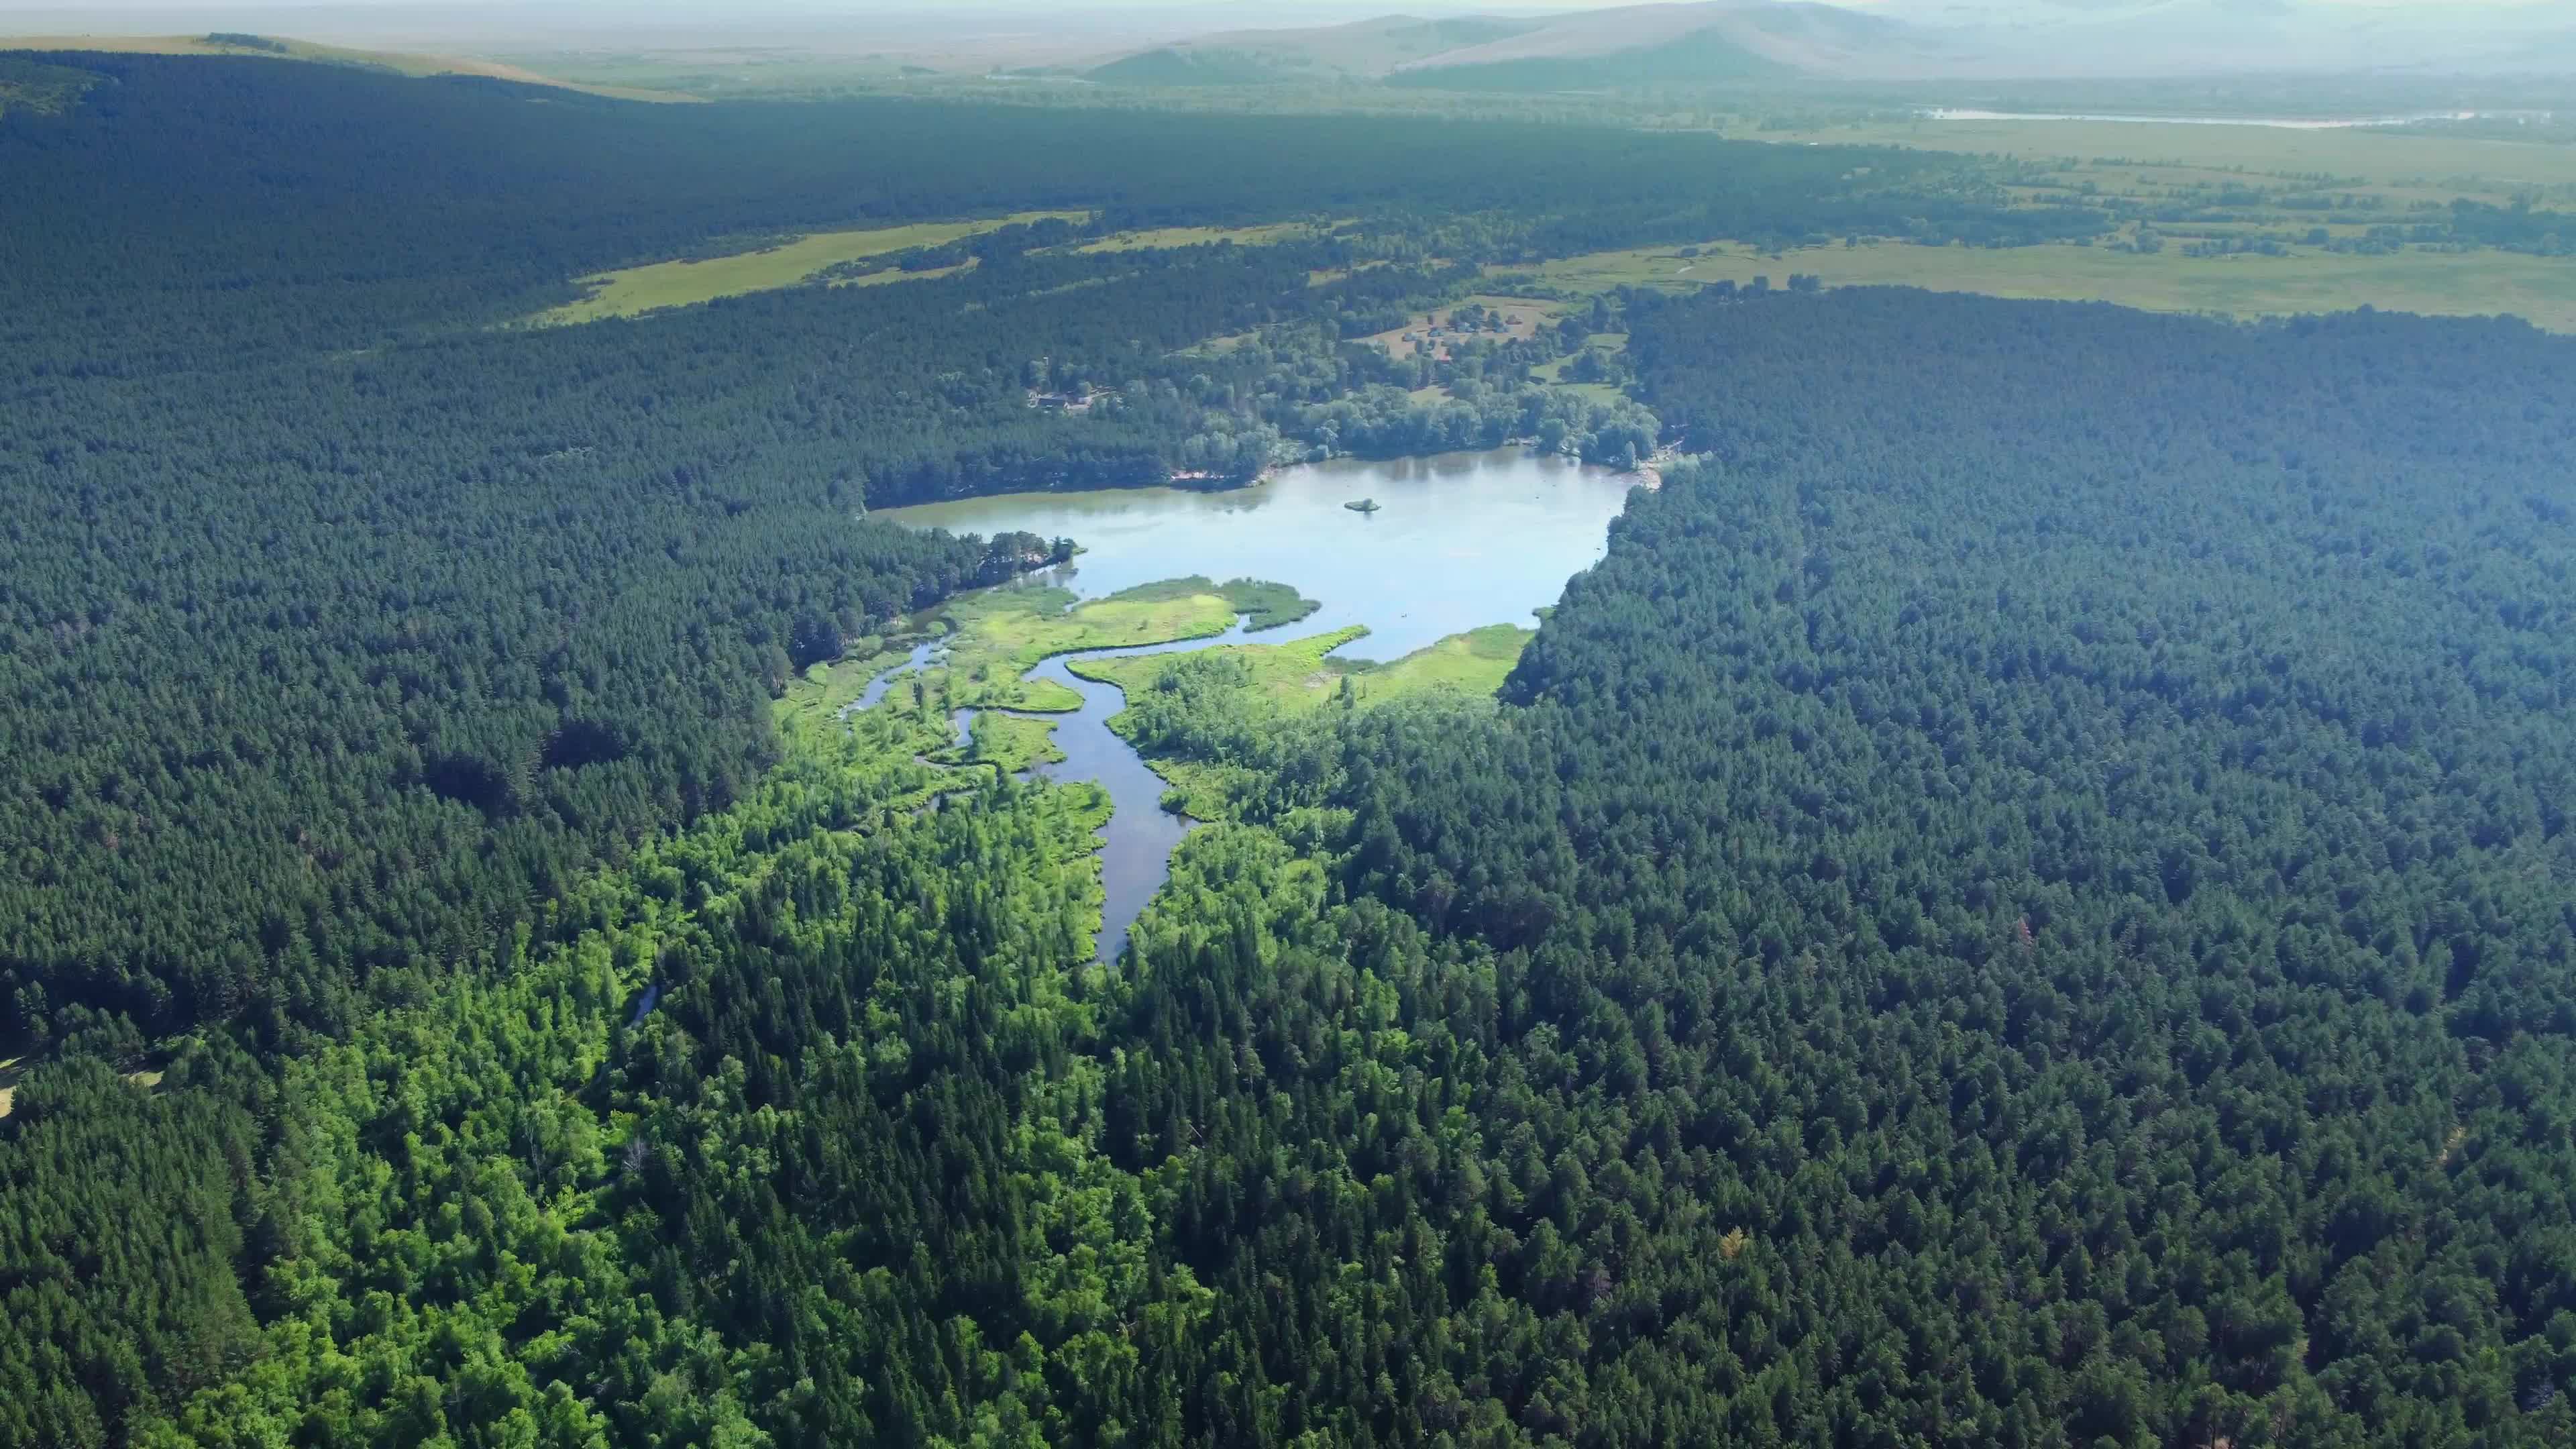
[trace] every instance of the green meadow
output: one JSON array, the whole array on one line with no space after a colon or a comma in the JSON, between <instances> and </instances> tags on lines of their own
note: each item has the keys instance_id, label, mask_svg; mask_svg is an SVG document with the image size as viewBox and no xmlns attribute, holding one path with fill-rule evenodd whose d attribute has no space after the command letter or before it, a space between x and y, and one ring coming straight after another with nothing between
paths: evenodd
<instances>
[{"instance_id":1,"label":"green meadow","mask_svg":"<svg viewBox=\"0 0 2576 1449\"><path fill-rule=\"evenodd\" d=\"M997 218L813 233L761 248L710 258L658 262L578 279L590 292L584 299L545 311L530 321L540 326L569 325L697 304L720 298L796 286L837 264L945 244L1007 226L1053 218L1079 221L1080 213L1026 212ZM867 283L933 279L959 269L945 268L933 271L877 273L857 280Z\"/></svg>"},{"instance_id":2,"label":"green meadow","mask_svg":"<svg viewBox=\"0 0 2576 1449\"><path fill-rule=\"evenodd\" d=\"M1816 276L1825 286L1892 285L2037 300L2098 300L2154 311L2209 313L2244 318L2351 310L2364 305L2431 315L2515 315L2549 331L2576 332L2576 265L2566 260L2490 250L2454 253L2409 250L2379 257L2294 247L2288 256L2187 257L2174 247L2151 255L2072 243L1997 249L1881 243L1762 252L1738 243L1712 243L1691 259L1668 247L1593 253L1511 271L1574 292L1604 291L1622 285L1688 290L1725 279L1742 284L1764 276L1777 288L1796 272Z\"/></svg>"}]
</instances>

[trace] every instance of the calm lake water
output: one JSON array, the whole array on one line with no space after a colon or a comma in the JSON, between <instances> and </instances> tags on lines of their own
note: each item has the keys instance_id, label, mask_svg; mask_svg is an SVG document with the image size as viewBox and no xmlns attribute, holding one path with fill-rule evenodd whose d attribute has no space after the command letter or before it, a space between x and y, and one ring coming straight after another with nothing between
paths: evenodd
<instances>
[{"instance_id":1,"label":"calm lake water","mask_svg":"<svg viewBox=\"0 0 2576 1449\"><path fill-rule=\"evenodd\" d=\"M1085 549L1073 565L1033 577L1090 598L1177 576L1254 577L1290 584L1323 606L1306 621L1252 640L1285 640L1364 623L1373 633L1343 653L1390 660L1452 634L1493 623L1532 624L1533 610L1556 602L1568 578L1597 561L1631 484L1622 476L1511 450L1376 463L1342 462L1286 470L1267 483L1225 494L1166 489L998 496L877 512L877 518L980 534L1017 530L1075 538ZM1118 687L1079 679L1066 666L1075 658L1190 651L1244 638L1239 627L1223 637L1049 659L1027 673L1070 686L1085 700L1079 712L1058 716L1054 738L1068 759L1040 769L1050 779L1099 781L1109 792L1114 813L1102 834L1105 902L1099 958L1115 960L1136 917L1168 875L1170 854L1193 823L1160 807L1164 784L1105 723L1125 705ZM859 708L875 703L894 676L931 658L926 648L872 685ZM1343 504L1374 497L1380 511L1361 515Z\"/></svg>"},{"instance_id":2,"label":"calm lake water","mask_svg":"<svg viewBox=\"0 0 2576 1449\"><path fill-rule=\"evenodd\" d=\"M1090 598L1177 576L1256 577L1288 584L1324 605L1296 634L1365 623L1373 633L1345 652L1388 660L1459 632L1493 623L1532 624L1531 610L1555 602L1569 577L1600 559L1609 523L1623 508L1629 484L1620 474L1533 457L1518 449L1380 462L1344 461L1285 470L1268 483L1220 494L1168 489L1003 495L875 512L881 520L983 534L1022 529L1045 537L1072 536L1086 551L1066 568L1032 576ZM1381 511L1364 516L1342 505L1374 497Z\"/></svg>"}]
</instances>

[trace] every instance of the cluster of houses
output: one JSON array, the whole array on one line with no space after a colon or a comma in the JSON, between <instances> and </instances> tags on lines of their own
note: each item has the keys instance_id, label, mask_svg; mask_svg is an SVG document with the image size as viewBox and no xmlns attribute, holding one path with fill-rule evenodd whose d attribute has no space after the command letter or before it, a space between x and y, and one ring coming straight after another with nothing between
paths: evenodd
<instances>
[{"instance_id":1,"label":"cluster of houses","mask_svg":"<svg viewBox=\"0 0 2576 1449\"><path fill-rule=\"evenodd\" d=\"M1417 352L1430 352L1441 360L1447 360L1451 342L1469 340L1479 333L1506 334L1521 324L1520 315L1485 312L1462 319L1454 311L1445 324L1436 312L1426 317L1424 328L1404 331L1402 341Z\"/></svg>"},{"instance_id":2,"label":"cluster of houses","mask_svg":"<svg viewBox=\"0 0 2576 1449\"><path fill-rule=\"evenodd\" d=\"M1451 337L1466 338L1483 331L1505 333L1521 324L1519 314L1488 314L1492 320L1480 324L1476 319L1471 318L1463 322L1457 321L1454 312L1450 323L1443 324L1435 313L1426 319L1427 331L1405 331L1403 341L1417 345L1444 345Z\"/></svg>"},{"instance_id":3,"label":"cluster of houses","mask_svg":"<svg viewBox=\"0 0 2576 1449\"><path fill-rule=\"evenodd\" d=\"M1078 392L1050 392L1033 389L1027 391L1027 406L1036 409L1074 413L1087 413L1096 401L1116 395L1112 390L1095 390L1086 385Z\"/></svg>"}]
</instances>

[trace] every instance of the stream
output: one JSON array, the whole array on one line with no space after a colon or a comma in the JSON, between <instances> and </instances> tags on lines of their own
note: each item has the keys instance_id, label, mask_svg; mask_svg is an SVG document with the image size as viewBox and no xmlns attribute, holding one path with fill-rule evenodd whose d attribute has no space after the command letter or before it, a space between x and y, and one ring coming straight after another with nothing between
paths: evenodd
<instances>
[{"instance_id":1,"label":"stream","mask_svg":"<svg viewBox=\"0 0 2576 1449\"><path fill-rule=\"evenodd\" d=\"M1097 650L1049 658L1029 670L1023 678L1051 680L1078 691L1085 702L1072 714L1051 716L1059 721L1054 737L1066 760L1037 767L1039 774L1056 781L1097 781L1109 791L1113 814L1101 833L1104 913L1098 953L1100 961L1114 961L1123 949L1134 921L1168 875L1171 853L1196 822L1161 807L1165 785L1132 748L1108 728L1107 721L1124 708L1124 692L1117 685L1080 678L1068 666L1082 660L1178 653L1242 641L1245 631L1240 620L1223 635L1154 645Z\"/></svg>"},{"instance_id":2,"label":"stream","mask_svg":"<svg viewBox=\"0 0 2576 1449\"><path fill-rule=\"evenodd\" d=\"M1195 573L1264 578L1296 586L1323 606L1297 625L1257 636L1257 642L1285 642L1359 623L1373 631L1347 652L1390 660L1482 624L1531 622L1532 611L1557 601L1568 578L1598 560L1630 490L1628 481L1610 472L1512 450L1377 462L1347 461L1290 469L1254 487L1219 493L1158 489L990 496L876 513L893 522L987 534L1015 530L1077 537L1085 549L1073 564L1032 577L1090 600L1147 582ZM1056 782L1096 781L1108 789L1113 815L1101 834L1105 901L1098 959L1112 962L1123 952L1134 920L1168 876L1171 853L1196 822L1161 808L1165 784L1106 723L1124 707L1124 691L1071 673L1078 660L1186 652L1245 640L1240 622L1220 636L1052 656L1022 675L1072 688L1084 701L1077 712L1032 716L1055 721L1054 741L1066 758L1034 771ZM937 661L939 645L926 644L870 682L852 710L872 708L901 677ZM971 738L975 710L953 716L961 745ZM1361 515L1342 506L1362 496L1379 501L1381 511Z\"/></svg>"},{"instance_id":3,"label":"stream","mask_svg":"<svg viewBox=\"0 0 2576 1449\"><path fill-rule=\"evenodd\" d=\"M1106 723L1124 708L1124 692L1116 685L1082 678L1069 667L1079 661L1177 653L1242 642L1247 635L1242 620L1222 634L1155 644L1088 650L1050 657L1022 673L1023 680L1049 680L1075 691L1083 701L1079 710L1061 713L1002 710L988 712L1053 722L1055 743L1066 759L1036 766L1032 773L1060 783L1097 782L1109 792L1112 821L1099 833L1105 900L1096 956L1103 962L1114 961L1124 947L1133 922L1167 876L1171 852L1198 822L1161 808L1165 784ZM935 646L927 643L871 681L853 711L875 705L899 679L929 663ZM986 710L960 709L950 716L959 749L971 746L974 720ZM1280 638L1304 637L1309 630L1282 631Z\"/></svg>"}]
</instances>

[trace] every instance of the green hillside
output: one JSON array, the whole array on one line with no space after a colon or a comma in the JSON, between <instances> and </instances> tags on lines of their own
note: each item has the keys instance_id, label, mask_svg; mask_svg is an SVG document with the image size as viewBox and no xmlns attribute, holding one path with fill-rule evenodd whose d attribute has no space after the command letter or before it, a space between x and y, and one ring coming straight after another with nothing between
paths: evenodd
<instances>
[{"instance_id":1,"label":"green hillside","mask_svg":"<svg viewBox=\"0 0 2576 1449\"><path fill-rule=\"evenodd\" d=\"M1794 68L1760 54L1714 28L1688 34L1671 41L1598 55L1512 58L1478 63L1432 63L1400 69L1386 78L1391 85L1429 89L1495 91L1591 90L1636 87L1716 85L1736 81L1786 78L1798 74Z\"/></svg>"}]
</instances>

